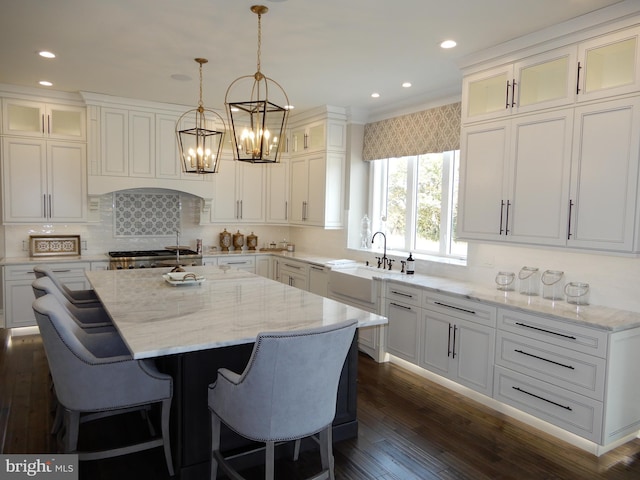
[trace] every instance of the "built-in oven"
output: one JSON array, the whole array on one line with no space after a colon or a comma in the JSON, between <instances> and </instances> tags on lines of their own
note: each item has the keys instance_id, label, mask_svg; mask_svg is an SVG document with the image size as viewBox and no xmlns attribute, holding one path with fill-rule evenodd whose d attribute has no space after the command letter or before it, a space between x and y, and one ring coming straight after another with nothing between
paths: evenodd
<instances>
[{"instance_id":1,"label":"built-in oven","mask_svg":"<svg viewBox=\"0 0 640 480\"><path fill-rule=\"evenodd\" d=\"M110 260L109 265L109 269L124 269L147 268L186 266L195 266L202 265L202 255L192 250L182 248L178 250L174 249L154 250L126 251L112 251L108 252Z\"/></svg>"}]
</instances>

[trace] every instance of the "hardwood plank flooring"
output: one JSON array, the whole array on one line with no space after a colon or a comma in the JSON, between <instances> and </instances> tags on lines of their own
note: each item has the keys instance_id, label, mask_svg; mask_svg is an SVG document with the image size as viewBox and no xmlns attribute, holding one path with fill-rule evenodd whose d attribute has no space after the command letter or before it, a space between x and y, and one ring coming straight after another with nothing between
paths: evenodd
<instances>
[{"instance_id":1,"label":"hardwood plank flooring","mask_svg":"<svg viewBox=\"0 0 640 480\"><path fill-rule=\"evenodd\" d=\"M577 480L581 479L640 480L640 440L636 439L600 457L596 457L394 365L376 363L362 354L359 358L358 395L359 437L334 445L336 478L348 480L511 480ZM56 443L50 431L53 418L50 409L51 396L46 359L39 336L15 337L9 341L6 330L0 330L0 450L4 453L43 453L55 451ZM80 478L88 480L168 479L161 448L112 459L80 463ZM132 437L145 434L145 424L135 413L123 420L103 419L87 432L86 442L125 435ZM320 466L317 452L307 452L296 462L284 460L277 463L276 478L295 480L311 474ZM262 478L261 468L254 468L243 472L249 480Z\"/></svg>"}]
</instances>

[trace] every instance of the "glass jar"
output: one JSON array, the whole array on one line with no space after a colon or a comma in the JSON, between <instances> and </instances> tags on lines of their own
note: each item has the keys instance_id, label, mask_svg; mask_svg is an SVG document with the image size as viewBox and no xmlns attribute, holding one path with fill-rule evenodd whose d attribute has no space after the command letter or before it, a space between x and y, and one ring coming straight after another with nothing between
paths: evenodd
<instances>
[{"instance_id":1,"label":"glass jar","mask_svg":"<svg viewBox=\"0 0 640 480\"><path fill-rule=\"evenodd\" d=\"M533 296L539 295L540 273L538 267L532 267L524 266L520 271L518 276L519 282L519 292L524 295Z\"/></svg>"},{"instance_id":2,"label":"glass jar","mask_svg":"<svg viewBox=\"0 0 640 480\"><path fill-rule=\"evenodd\" d=\"M515 290L515 272L510 272L501 271L496 274L495 281L498 290L503 291L511 291Z\"/></svg>"},{"instance_id":3,"label":"glass jar","mask_svg":"<svg viewBox=\"0 0 640 480\"><path fill-rule=\"evenodd\" d=\"M542 275L541 280L543 287L543 298L553 300L560 300L564 298L562 280L565 272L556 270L545 270Z\"/></svg>"},{"instance_id":4,"label":"glass jar","mask_svg":"<svg viewBox=\"0 0 640 480\"><path fill-rule=\"evenodd\" d=\"M589 305L589 295L590 287L588 283L578 282L570 282L565 285L564 291L566 295L566 301L571 304L580 305Z\"/></svg>"}]
</instances>

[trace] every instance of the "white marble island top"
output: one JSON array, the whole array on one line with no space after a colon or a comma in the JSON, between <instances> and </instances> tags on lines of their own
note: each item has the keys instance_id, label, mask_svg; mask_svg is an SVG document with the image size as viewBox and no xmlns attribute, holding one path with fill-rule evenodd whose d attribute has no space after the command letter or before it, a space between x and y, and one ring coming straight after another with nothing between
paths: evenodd
<instances>
[{"instance_id":1,"label":"white marble island top","mask_svg":"<svg viewBox=\"0 0 640 480\"><path fill-rule=\"evenodd\" d=\"M205 277L203 283L174 286L167 283L162 276L170 268L92 271L87 271L86 276L100 298L134 357L140 359L254 342L258 333L266 331L288 331L322 326L353 319L362 327L387 324L386 318L259 276L237 270L223 270L214 266L189 267L189 271Z\"/></svg>"}]
</instances>

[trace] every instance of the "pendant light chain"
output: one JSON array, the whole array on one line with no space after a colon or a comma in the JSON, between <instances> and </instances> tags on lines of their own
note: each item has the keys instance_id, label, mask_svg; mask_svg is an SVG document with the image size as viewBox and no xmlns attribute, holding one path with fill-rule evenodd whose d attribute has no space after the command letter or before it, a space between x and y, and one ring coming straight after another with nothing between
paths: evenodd
<instances>
[{"instance_id":1,"label":"pendant light chain","mask_svg":"<svg viewBox=\"0 0 640 480\"><path fill-rule=\"evenodd\" d=\"M198 104L200 108L203 108L203 79L202 64L200 61L199 72L199 78L200 82L199 91L199 100Z\"/></svg>"},{"instance_id":2,"label":"pendant light chain","mask_svg":"<svg viewBox=\"0 0 640 480\"><path fill-rule=\"evenodd\" d=\"M261 67L261 18L262 14L258 12L258 32L257 53L257 72L260 73Z\"/></svg>"}]
</instances>

